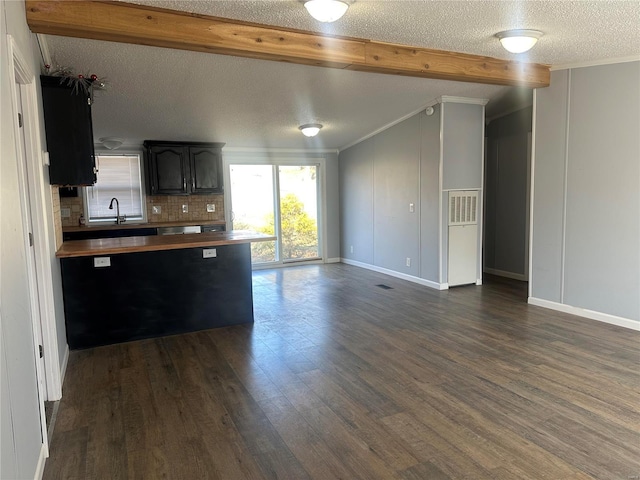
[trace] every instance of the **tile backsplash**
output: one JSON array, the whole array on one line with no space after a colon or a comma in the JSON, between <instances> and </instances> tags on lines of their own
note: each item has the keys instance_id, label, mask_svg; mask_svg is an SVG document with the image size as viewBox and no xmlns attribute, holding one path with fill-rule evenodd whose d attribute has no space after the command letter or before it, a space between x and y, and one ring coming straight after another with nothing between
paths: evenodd
<instances>
[{"instance_id":1,"label":"tile backsplash","mask_svg":"<svg viewBox=\"0 0 640 480\"><path fill-rule=\"evenodd\" d=\"M224 196L220 194L215 195L166 196L149 196L146 198L147 208L147 220L149 223L182 221L224 221ZM207 212L207 204L211 204L215 205L215 212ZM153 213L153 206L160 207L160 214ZM187 213L183 212L183 205L187 205Z\"/></svg>"},{"instance_id":2,"label":"tile backsplash","mask_svg":"<svg viewBox=\"0 0 640 480\"><path fill-rule=\"evenodd\" d=\"M223 194L211 195L169 196L146 196L147 223L190 221L224 221L224 198ZM61 226L78 226L80 215L84 212L83 197L59 197L59 208L70 208L70 217L61 219ZM207 212L207 204L215 204L215 212ZM160 213L154 215L153 206L160 207ZM183 214L183 205L187 205L187 212ZM60 219L60 210L54 216ZM56 197L54 193L54 203Z\"/></svg>"},{"instance_id":3,"label":"tile backsplash","mask_svg":"<svg viewBox=\"0 0 640 480\"><path fill-rule=\"evenodd\" d=\"M61 214L60 213L61 204L59 192L59 187L55 185L51 186L52 203L54 224L54 228L56 244L56 250L58 250L62 244L63 240Z\"/></svg>"}]
</instances>

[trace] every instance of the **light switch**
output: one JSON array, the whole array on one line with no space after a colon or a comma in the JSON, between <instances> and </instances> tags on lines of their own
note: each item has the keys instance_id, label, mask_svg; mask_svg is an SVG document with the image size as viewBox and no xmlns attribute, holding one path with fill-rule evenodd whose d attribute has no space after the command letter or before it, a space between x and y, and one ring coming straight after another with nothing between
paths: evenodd
<instances>
[{"instance_id":1,"label":"light switch","mask_svg":"<svg viewBox=\"0 0 640 480\"><path fill-rule=\"evenodd\" d=\"M217 254L216 249L203 249L203 258L212 258L217 257Z\"/></svg>"},{"instance_id":2,"label":"light switch","mask_svg":"<svg viewBox=\"0 0 640 480\"><path fill-rule=\"evenodd\" d=\"M207 204L206 207L206 209L208 213L212 213L215 212L215 204Z\"/></svg>"},{"instance_id":3,"label":"light switch","mask_svg":"<svg viewBox=\"0 0 640 480\"><path fill-rule=\"evenodd\" d=\"M182 213L188 213L188 206L187 204L183 204L182 207Z\"/></svg>"},{"instance_id":4,"label":"light switch","mask_svg":"<svg viewBox=\"0 0 640 480\"><path fill-rule=\"evenodd\" d=\"M152 208L152 214L156 215L157 214L161 214L162 210L162 208L161 206L153 205Z\"/></svg>"},{"instance_id":5,"label":"light switch","mask_svg":"<svg viewBox=\"0 0 640 480\"><path fill-rule=\"evenodd\" d=\"M415 212L415 207L414 203L410 203L409 206L409 212L411 213Z\"/></svg>"},{"instance_id":6,"label":"light switch","mask_svg":"<svg viewBox=\"0 0 640 480\"><path fill-rule=\"evenodd\" d=\"M110 257L94 257L94 267L97 268L108 267L111 265L110 261Z\"/></svg>"}]
</instances>

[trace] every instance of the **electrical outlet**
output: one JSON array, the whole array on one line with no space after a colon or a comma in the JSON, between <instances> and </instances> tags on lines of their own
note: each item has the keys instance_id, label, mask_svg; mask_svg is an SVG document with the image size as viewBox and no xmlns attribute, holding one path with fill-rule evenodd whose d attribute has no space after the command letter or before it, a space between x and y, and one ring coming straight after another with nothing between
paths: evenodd
<instances>
[{"instance_id":1,"label":"electrical outlet","mask_svg":"<svg viewBox=\"0 0 640 480\"><path fill-rule=\"evenodd\" d=\"M350 253L353 253L354 252L354 248L352 244L350 247Z\"/></svg>"},{"instance_id":2,"label":"electrical outlet","mask_svg":"<svg viewBox=\"0 0 640 480\"><path fill-rule=\"evenodd\" d=\"M108 267L111 265L110 261L110 257L94 257L94 266L95 268Z\"/></svg>"},{"instance_id":3,"label":"electrical outlet","mask_svg":"<svg viewBox=\"0 0 640 480\"><path fill-rule=\"evenodd\" d=\"M406 259L406 266L409 267L411 266L411 260L408 256Z\"/></svg>"},{"instance_id":4,"label":"electrical outlet","mask_svg":"<svg viewBox=\"0 0 640 480\"><path fill-rule=\"evenodd\" d=\"M206 207L207 213L211 213L215 212L215 204L206 204Z\"/></svg>"},{"instance_id":5,"label":"electrical outlet","mask_svg":"<svg viewBox=\"0 0 640 480\"><path fill-rule=\"evenodd\" d=\"M182 207L182 213L188 213L188 206L187 204L183 204Z\"/></svg>"},{"instance_id":6,"label":"electrical outlet","mask_svg":"<svg viewBox=\"0 0 640 480\"><path fill-rule=\"evenodd\" d=\"M64 218L70 218L71 214L71 209L66 207L64 207L60 209L61 217Z\"/></svg>"},{"instance_id":7,"label":"electrical outlet","mask_svg":"<svg viewBox=\"0 0 640 480\"><path fill-rule=\"evenodd\" d=\"M161 206L153 205L152 208L152 214L157 215L157 214L161 214L162 210L162 208Z\"/></svg>"},{"instance_id":8,"label":"electrical outlet","mask_svg":"<svg viewBox=\"0 0 640 480\"><path fill-rule=\"evenodd\" d=\"M415 211L415 207L414 203L410 203L409 206L409 211L410 213L414 213Z\"/></svg>"},{"instance_id":9,"label":"electrical outlet","mask_svg":"<svg viewBox=\"0 0 640 480\"><path fill-rule=\"evenodd\" d=\"M203 258L212 258L217 257L217 253L216 249L203 249Z\"/></svg>"}]
</instances>

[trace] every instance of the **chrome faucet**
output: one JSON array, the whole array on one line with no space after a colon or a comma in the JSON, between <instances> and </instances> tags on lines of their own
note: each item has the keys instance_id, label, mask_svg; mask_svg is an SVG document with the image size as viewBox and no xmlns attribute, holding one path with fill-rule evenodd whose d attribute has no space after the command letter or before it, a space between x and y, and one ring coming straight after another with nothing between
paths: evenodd
<instances>
[{"instance_id":1,"label":"chrome faucet","mask_svg":"<svg viewBox=\"0 0 640 480\"><path fill-rule=\"evenodd\" d=\"M114 196L111 200L108 208L113 210L113 206L114 200L116 203L116 224L121 224L125 222L126 220L126 215L122 216L120 216L119 203L118 199Z\"/></svg>"}]
</instances>

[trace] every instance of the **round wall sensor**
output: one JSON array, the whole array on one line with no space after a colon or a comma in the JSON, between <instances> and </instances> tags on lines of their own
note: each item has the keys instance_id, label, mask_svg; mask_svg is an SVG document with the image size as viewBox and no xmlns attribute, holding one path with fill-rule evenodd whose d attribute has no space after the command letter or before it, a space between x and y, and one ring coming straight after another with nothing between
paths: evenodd
<instances>
[{"instance_id":1,"label":"round wall sensor","mask_svg":"<svg viewBox=\"0 0 640 480\"><path fill-rule=\"evenodd\" d=\"M433 115L435 110L434 109L432 106L430 106L426 108L425 112L427 116L429 116Z\"/></svg>"}]
</instances>

